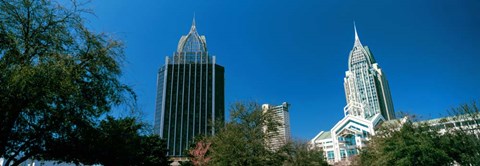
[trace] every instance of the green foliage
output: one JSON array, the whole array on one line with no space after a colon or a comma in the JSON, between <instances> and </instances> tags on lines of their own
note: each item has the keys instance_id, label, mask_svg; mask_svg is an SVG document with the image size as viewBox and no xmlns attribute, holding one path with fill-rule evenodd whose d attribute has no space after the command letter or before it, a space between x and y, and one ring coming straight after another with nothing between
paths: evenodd
<instances>
[{"instance_id":1,"label":"green foliage","mask_svg":"<svg viewBox=\"0 0 480 166\"><path fill-rule=\"evenodd\" d=\"M136 118L129 118L115 119L112 117L108 117L100 123L98 127L90 128L60 142L56 141L46 145L49 151L41 158L48 160L55 160L80 164L100 164L108 166L113 165L165 165L170 163L166 155L167 150L165 141L161 139L156 135L146 135L140 134L145 125L136 122Z\"/></svg>"},{"instance_id":2,"label":"green foliage","mask_svg":"<svg viewBox=\"0 0 480 166\"><path fill-rule=\"evenodd\" d=\"M411 122L409 121L403 124L397 122L396 125L383 126L376 131L377 135L373 136L366 148L362 149L358 161L357 165L451 165L455 163L462 165L480 165L480 139L476 136L475 131L478 131L478 124L465 127L455 128L446 128L444 133L437 128L426 122ZM477 120L479 113L478 109L475 104L469 105L462 105L461 107L454 109L455 115L446 119L439 120L438 123L447 123L451 121Z\"/></svg>"},{"instance_id":3,"label":"green foliage","mask_svg":"<svg viewBox=\"0 0 480 166\"><path fill-rule=\"evenodd\" d=\"M58 2L47 0L0 0L0 157L6 158L6 165L16 165L30 158L47 158L77 163L102 163L106 165L116 165L123 160L128 165L141 164L145 165L165 163L164 155L165 151L164 142L156 136L149 136L141 135L138 130L144 126L129 118L116 120L111 118L100 121L112 108L123 104L134 105L136 101L136 97L129 87L119 81L121 73L121 61L123 57L123 46L120 41L112 39L108 35L94 33L86 28L81 15L86 12L76 1L66 2ZM71 7L60 6L64 4Z\"/></svg>"},{"instance_id":4,"label":"green foliage","mask_svg":"<svg viewBox=\"0 0 480 166\"><path fill-rule=\"evenodd\" d=\"M212 165L275 165L275 153L269 150L268 149L265 140L270 137L264 132L264 126L267 131L276 131L277 122L272 119L269 114L263 114L261 107L255 103L236 103L231 106L230 115L230 121L211 139L212 145L211 155L212 159Z\"/></svg>"},{"instance_id":5,"label":"green foliage","mask_svg":"<svg viewBox=\"0 0 480 166\"><path fill-rule=\"evenodd\" d=\"M450 157L442 150L437 147L437 142L434 140L438 140L436 131L430 130L428 125L424 124L415 125L409 122L404 124L396 130L389 130L385 129L377 131L379 134L373 137L367 148L363 149L360 155L362 165L449 165L452 161Z\"/></svg>"},{"instance_id":6,"label":"green foliage","mask_svg":"<svg viewBox=\"0 0 480 166\"><path fill-rule=\"evenodd\" d=\"M278 149L272 149L269 145L267 141L278 133L278 128L281 124L275 118L271 112L263 112L262 108L257 103L239 103L232 104L230 111L230 120L215 136L205 139L212 143L209 155L211 158L209 165L294 165L327 165L323 158L323 152L318 150L309 150L306 143L296 142L290 142L286 144Z\"/></svg>"},{"instance_id":7,"label":"green foliage","mask_svg":"<svg viewBox=\"0 0 480 166\"><path fill-rule=\"evenodd\" d=\"M162 139L157 135L150 135L146 136L142 136L140 146L138 150L137 157L139 162L135 162L136 165L150 165L154 166L161 165L170 165L171 162L167 156L167 151L168 151L166 143L166 141Z\"/></svg>"},{"instance_id":8,"label":"green foliage","mask_svg":"<svg viewBox=\"0 0 480 166\"><path fill-rule=\"evenodd\" d=\"M322 150L316 148L314 149L310 149L308 143L300 141L291 141L286 144L286 145L279 149L278 153L283 157L285 161L284 161L283 165L286 166L325 166L329 164L325 161L324 155Z\"/></svg>"},{"instance_id":9,"label":"green foliage","mask_svg":"<svg viewBox=\"0 0 480 166\"><path fill-rule=\"evenodd\" d=\"M454 161L461 165L480 165L480 140L474 134L470 134L463 132L453 132L451 133L446 133L441 138L439 142L439 148L443 149Z\"/></svg>"},{"instance_id":10,"label":"green foliage","mask_svg":"<svg viewBox=\"0 0 480 166\"><path fill-rule=\"evenodd\" d=\"M462 121L463 126L454 130L448 129L449 131L442 136L440 140L440 148L444 150L454 161L461 165L480 165L480 139L477 134L480 130L480 110L476 104L476 102L472 102L471 104L464 104L456 108L452 109L450 113L453 120ZM468 123L468 126L463 125Z\"/></svg>"}]
</instances>

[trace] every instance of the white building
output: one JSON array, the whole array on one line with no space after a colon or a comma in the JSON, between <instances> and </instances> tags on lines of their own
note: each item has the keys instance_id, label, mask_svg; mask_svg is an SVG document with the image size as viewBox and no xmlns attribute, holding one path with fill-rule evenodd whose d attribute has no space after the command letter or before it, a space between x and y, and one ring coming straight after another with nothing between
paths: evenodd
<instances>
[{"instance_id":1,"label":"white building","mask_svg":"<svg viewBox=\"0 0 480 166\"><path fill-rule=\"evenodd\" d=\"M477 135L477 137L480 137L480 114L476 113L467 113L463 115L452 116L441 118L434 119L418 122L416 123L426 123L430 126L435 128L434 129L438 130L438 132L442 134L448 132L452 132L456 130L462 130L468 132L470 132Z\"/></svg>"},{"instance_id":2,"label":"white building","mask_svg":"<svg viewBox=\"0 0 480 166\"><path fill-rule=\"evenodd\" d=\"M262 107L263 112L266 113L268 112L273 113L273 116L280 124L277 129L277 131L271 139L266 141L271 149L276 150L290 140L291 136L290 137L291 132L290 128L289 111L289 106L291 105L286 102L281 103L283 104L277 106L273 106L268 104L263 104Z\"/></svg>"},{"instance_id":3,"label":"white building","mask_svg":"<svg viewBox=\"0 0 480 166\"><path fill-rule=\"evenodd\" d=\"M310 142L311 148L318 148L323 150L325 157L330 164L341 162L344 164L349 164L348 158L358 154L359 150L365 146L371 135L375 135L375 130L380 125L391 125L394 127L400 127L409 120L407 116L401 119L395 119L392 101L388 83L383 72L374 59L372 54L367 46L363 46L360 41L355 26L355 43L349 57L349 69L346 73L344 80L346 99L347 104L344 108L344 118L339 121L330 131L322 131L313 138ZM437 130L441 134L457 130L461 130L474 133L480 138L480 116L477 112L468 114L448 117L416 122L413 124L421 124L425 123Z\"/></svg>"},{"instance_id":4,"label":"white building","mask_svg":"<svg viewBox=\"0 0 480 166\"><path fill-rule=\"evenodd\" d=\"M355 37L354 45L350 53L348 63L348 70L344 79L344 85L347 105L344 108L344 118L339 121L330 131L321 131L317 136L312 139L310 143L312 147L321 148L325 153L325 157L330 164L345 160L349 157L358 154L358 149L364 147L366 142L369 138L369 136L375 134L374 128L385 121L395 119L394 110L388 83L382 70L376 62L369 48L361 44L357 31L354 25Z\"/></svg>"}]
</instances>

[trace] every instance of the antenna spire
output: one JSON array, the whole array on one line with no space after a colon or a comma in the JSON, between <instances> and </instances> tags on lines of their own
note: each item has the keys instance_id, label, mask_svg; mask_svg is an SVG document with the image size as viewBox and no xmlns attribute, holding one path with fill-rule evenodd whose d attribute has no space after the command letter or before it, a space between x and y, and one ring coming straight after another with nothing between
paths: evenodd
<instances>
[{"instance_id":1,"label":"antenna spire","mask_svg":"<svg viewBox=\"0 0 480 166\"><path fill-rule=\"evenodd\" d=\"M195 14L194 12L193 19L191 29L190 31L192 32L196 31L196 27L195 18Z\"/></svg>"},{"instance_id":2,"label":"antenna spire","mask_svg":"<svg viewBox=\"0 0 480 166\"><path fill-rule=\"evenodd\" d=\"M354 46L362 46L362 45L358 36L357 30L356 27L355 20L353 23L354 26L355 40Z\"/></svg>"},{"instance_id":3,"label":"antenna spire","mask_svg":"<svg viewBox=\"0 0 480 166\"><path fill-rule=\"evenodd\" d=\"M359 39L356 27L355 21L353 22L354 26L355 38L355 40L359 40Z\"/></svg>"}]
</instances>

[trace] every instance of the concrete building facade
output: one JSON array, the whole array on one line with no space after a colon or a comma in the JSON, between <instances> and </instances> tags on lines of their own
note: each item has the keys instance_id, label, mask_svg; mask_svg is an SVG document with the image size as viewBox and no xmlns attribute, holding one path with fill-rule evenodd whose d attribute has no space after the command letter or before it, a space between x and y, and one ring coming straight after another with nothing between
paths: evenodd
<instances>
[{"instance_id":1,"label":"concrete building facade","mask_svg":"<svg viewBox=\"0 0 480 166\"><path fill-rule=\"evenodd\" d=\"M268 146L273 150L277 150L291 139L290 119L289 114L289 110L290 104L286 103L288 102L283 102L281 105L275 106L268 104L263 104L262 107L263 113L271 113L274 119L280 124L277 129L277 133L269 133L273 135L272 136L267 142Z\"/></svg>"}]
</instances>

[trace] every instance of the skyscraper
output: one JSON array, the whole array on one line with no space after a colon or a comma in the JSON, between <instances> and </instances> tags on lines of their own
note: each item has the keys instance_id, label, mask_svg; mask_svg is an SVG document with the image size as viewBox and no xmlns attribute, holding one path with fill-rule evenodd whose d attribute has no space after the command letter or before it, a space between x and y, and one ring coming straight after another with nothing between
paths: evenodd
<instances>
[{"instance_id":1,"label":"skyscraper","mask_svg":"<svg viewBox=\"0 0 480 166\"><path fill-rule=\"evenodd\" d=\"M335 124L330 131L322 131L311 140L310 144L314 147L322 149L325 153L325 157L330 164L338 162L345 162L348 166L349 158L358 154L358 149L362 148L366 146L365 142L368 141L370 136L375 134L376 127L383 123L395 119L394 114L393 105L389 88L385 75L375 60L369 48L361 44L355 25L354 24L355 38L354 46L349 55L348 66L348 70L344 79L345 92L347 104L344 108L344 113L345 117Z\"/></svg>"},{"instance_id":2,"label":"skyscraper","mask_svg":"<svg viewBox=\"0 0 480 166\"><path fill-rule=\"evenodd\" d=\"M387 120L390 120L395 118L392 100L387 80L385 75L375 60L368 46L363 46L361 43L357 33L356 27L354 25L355 35L355 40L353 48L349 55L348 66L348 70L344 79L344 84L347 104L344 109L344 113L356 116L361 116L367 119L379 113Z\"/></svg>"},{"instance_id":3,"label":"skyscraper","mask_svg":"<svg viewBox=\"0 0 480 166\"><path fill-rule=\"evenodd\" d=\"M164 66L159 69L157 77L157 91L155 117L154 128L154 133L158 134L167 141L168 155L179 157L184 155L183 151L188 148L195 136L202 135L211 135L215 133L215 123L224 123L224 68L216 63L216 57L208 54L205 35L200 36L197 31L194 18L189 33L181 37L176 51L172 57L166 57Z\"/></svg>"},{"instance_id":4,"label":"skyscraper","mask_svg":"<svg viewBox=\"0 0 480 166\"><path fill-rule=\"evenodd\" d=\"M290 137L291 132L290 128L289 111L290 103L289 105L286 101L280 105L276 106L265 104L262 105L262 109L264 113L271 113L274 119L280 124L277 128L277 133L274 133L274 134L267 142L271 150L278 150L279 148L290 140L291 136Z\"/></svg>"}]
</instances>

